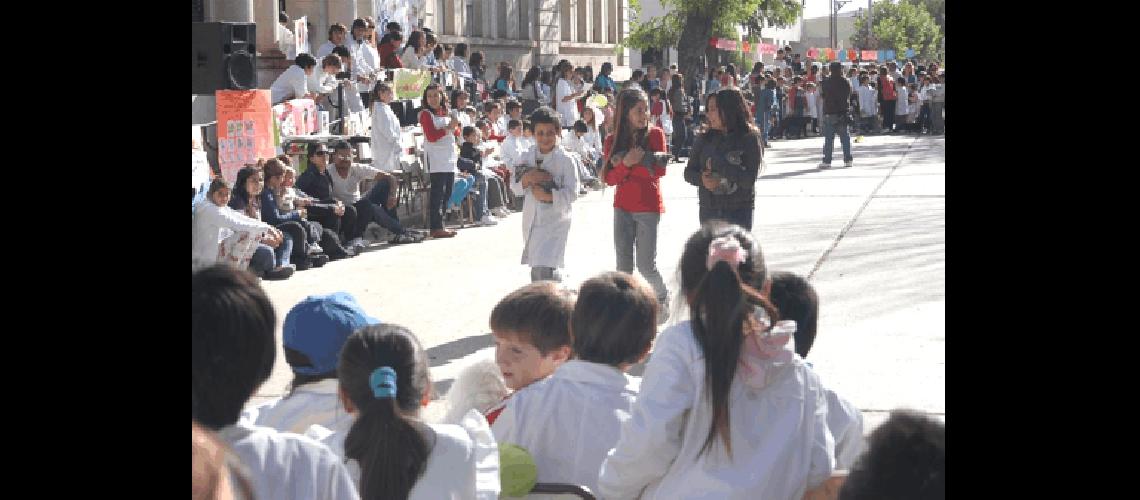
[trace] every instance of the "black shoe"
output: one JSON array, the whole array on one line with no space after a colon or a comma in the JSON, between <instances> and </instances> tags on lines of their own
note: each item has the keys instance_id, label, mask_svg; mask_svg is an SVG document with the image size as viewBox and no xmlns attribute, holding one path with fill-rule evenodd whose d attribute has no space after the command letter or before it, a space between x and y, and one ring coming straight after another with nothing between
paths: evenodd
<instances>
[{"instance_id":1,"label":"black shoe","mask_svg":"<svg viewBox=\"0 0 1140 500\"><path fill-rule=\"evenodd\" d=\"M293 266L282 266L266 272L264 276L264 280L283 280L289 278L294 272Z\"/></svg>"},{"instance_id":2,"label":"black shoe","mask_svg":"<svg viewBox=\"0 0 1140 500\"><path fill-rule=\"evenodd\" d=\"M304 271L309 269L313 266L312 259L307 256L306 258L302 260L298 263L296 263L296 271Z\"/></svg>"},{"instance_id":3,"label":"black shoe","mask_svg":"<svg viewBox=\"0 0 1140 500\"><path fill-rule=\"evenodd\" d=\"M323 266L330 261L330 257L325 254L317 254L310 256L310 258L313 267L318 268Z\"/></svg>"}]
</instances>

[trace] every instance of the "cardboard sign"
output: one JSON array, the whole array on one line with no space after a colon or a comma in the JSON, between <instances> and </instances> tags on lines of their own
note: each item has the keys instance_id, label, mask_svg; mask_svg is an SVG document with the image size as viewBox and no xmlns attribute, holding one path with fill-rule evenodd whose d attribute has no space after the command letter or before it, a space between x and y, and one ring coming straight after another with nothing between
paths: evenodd
<instances>
[{"instance_id":1,"label":"cardboard sign","mask_svg":"<svg viewBox=\"0 0 1140 500\"><path fill-rule=\"evenodd\" d=\"M256 164L259 158L270 158L275 156L270 90L216 90L216 109L218 145L218 160L222 176L232 184L236 179L236 172L248 164Z\"/></svg>"},{"instance_id":2,"label":"cardboard sign","mask_svg":"<svg viewBox=\"0 0 1140 500\"><path fill-rule=\"evenodd\" d=\"M281 136L311 135L319 130L318 108L312 99L292 99L272 107L273 115Z\"/></svg>"},{"instance_id":3,"label":"cardboard sign","mask_svg":"<svg viewBox=\"0 0 1140 500\"><path fill-rule=\"evenodd\" d=\"M422 98L425 87L431 83L431 75L430 71L399 68L394 70L394 90L396 99L413 99Z\"/></svg>"}]
</instances>

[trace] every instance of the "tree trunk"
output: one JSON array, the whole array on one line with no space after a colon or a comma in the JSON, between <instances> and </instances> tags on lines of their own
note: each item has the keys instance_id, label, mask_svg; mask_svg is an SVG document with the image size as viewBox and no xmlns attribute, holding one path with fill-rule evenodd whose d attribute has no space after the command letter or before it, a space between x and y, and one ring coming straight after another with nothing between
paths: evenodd
<instances>
[{"instance_id":1,"label":"tree trunk","mask_svg":"<svg viewBox=\"0 0 1140 500\"><path fill-rule=\"evenodd\" d=\"M697 82L703 81L704 77L702 70L702 57L705 53L712 30L712 18L699 12L694 12L686 17L684 27L678 42L678 67L689 81L695 78ZM710 60L710 65L715 62Z\"/></svg>"}]
</instances>

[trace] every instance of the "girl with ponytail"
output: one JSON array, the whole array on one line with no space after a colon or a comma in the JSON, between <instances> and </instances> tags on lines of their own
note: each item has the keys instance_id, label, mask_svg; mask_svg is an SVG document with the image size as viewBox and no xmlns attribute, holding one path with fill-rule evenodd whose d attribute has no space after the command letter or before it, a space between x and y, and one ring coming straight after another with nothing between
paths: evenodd
<instances>
[{"instance_id":1,"label":"girl with ponytail","mask_svg":"<svg viewBox=\"0 0 1140 500\"><path fill-rule=\"evenodd\" d=\"M759 244L742 227L713 220L688 239L679 266L681 288L690 309L690 318L665 330L658 337L630 418L623 424L620 439L602 466L598 484L601 498L687 498L692 497L798 499L827 480L835 466L834 441L826 426L826 398L818 378L789 345L796 323L783 320L767 297L771 282Z\"/></svg>"},{"instance_id":2,"label":"girl with ponytail","mask_svg":"<svg viewBox=\"0 0 1140 500\"><path fill-rule=\"evenodd\" d=\"M498 449L486 420L475 409L467 413L459 425L428 424L420 420L418 412L430 402L431 388L428 359L417 338L406 328L391 323L366 326L352 334L342 349L338 366L339 392L344 407L355 419L347 434L333 432L315 425L306 434L323 442L344 458L362 499L420 499L457 498L497 499L499 492Z\"/></svg>"}]
</instances>

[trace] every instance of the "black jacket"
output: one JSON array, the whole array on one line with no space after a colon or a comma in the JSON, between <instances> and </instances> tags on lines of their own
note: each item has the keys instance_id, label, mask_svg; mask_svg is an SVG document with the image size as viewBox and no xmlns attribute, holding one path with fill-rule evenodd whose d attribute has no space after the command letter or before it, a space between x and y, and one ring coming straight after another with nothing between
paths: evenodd
<instances>
[{"instance_id":1,"label":"black jacket","mask_svg":"<svg viewBox=\"0 0 1140 500\"><path fill-rule=\"evenodd\" d=\"M687 182L698 187L700 206L709 208L730 210L755 207L755 186L762 154L759 134L749 133L728 135L715 130L709 130L695 139L683 176ZM738 185L738 189L733 193L725 195L716 195L704 187L701 181L701 173L707 161L712 158L712 170Z\"/></svg>"}]
</instances>

